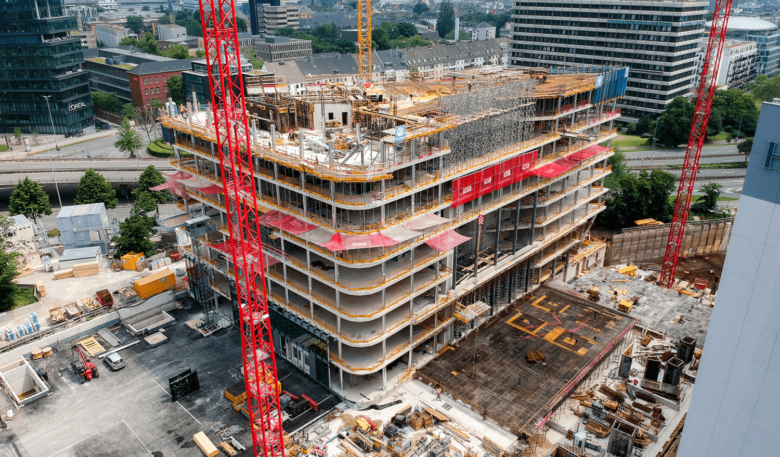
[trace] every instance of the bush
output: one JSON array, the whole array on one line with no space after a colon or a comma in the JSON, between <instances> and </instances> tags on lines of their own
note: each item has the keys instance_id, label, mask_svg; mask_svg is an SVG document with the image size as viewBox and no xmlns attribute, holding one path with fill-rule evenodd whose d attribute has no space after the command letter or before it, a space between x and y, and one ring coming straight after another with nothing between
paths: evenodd
<instances>
[{"instance_id":1,"label":"bush","mask_svg":"<svg viewBox=\"0 0 780 457\"><path fill-rule=\"evenodd\" d=\"M735 130L733 126L728 125L724 127L724 131L730 134L734 134Z\"/></svg>"},{"instance_id":2,"label":"bush","mask_svg":"<svg viewBox=\"0 0 780 457\"><path fill-rule=\"evenodd\" d=\"M175 157L174 151L172 147L165 144L162 138L160 138L148 144L147 149L150 155L157 157Z\"/></svg>"}]
</instances>

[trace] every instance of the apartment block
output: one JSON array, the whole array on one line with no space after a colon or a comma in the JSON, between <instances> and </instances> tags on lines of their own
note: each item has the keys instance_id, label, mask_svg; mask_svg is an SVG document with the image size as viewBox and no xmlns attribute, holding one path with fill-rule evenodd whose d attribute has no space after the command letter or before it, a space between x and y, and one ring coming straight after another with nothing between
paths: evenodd
<instances>
[{"instance_id":1,"label":"apartment block","mask_svg":"<svg viewBox=\"0 0 780 457\"><path fill-rule=\"evenodd\" d=\"M96 38L97 42L103 46L111 48L118 47L123 38L138 38L137 34L122 26L118 25L96 24L95 26Z\"/></svg>"},{"instance_id":2,"label":"apartment block","mask_svg":"<svg viewBox=\"0 0 780 457\"><path fill-rule=\"evenodd\" d=\"M697 83L697 50L705 32L704 21L708 5L707 1L609 0L542 0L531 2L516 2L512 17L511 64L526 67L543 67L553 69L557 67L588 66L606 67L626 66L630 67L630 77L626 96L619 103L625 121L636 121L644 115L661 113L676 96L685 96Z\"/></svg>"},{"instance_id":3,"label":"apartment block","mask_svg":"<svg viewBox=\"0 0 780 457\"><path fill-rule=\"evenodd\" d=\"M294 39L286 37L272 36L254 37L254 48L258 57L262 58L265 62L273 62L305 58L312 55L312 42L308 40Z\"/></svg>"},{"instance_id":4,"label":"apartment block","mask_svg":"<svg viewBox=\"0 0 780 457\"><path fill-rule=\"evenodd\" d=\"M272 94L247 98L247 111L253 120L247 136L254 156L254 180L261 223L266 283L276 352L318 381L354 402L361 400L347 387L359 385L386 390L463 336L479 317L491 316L549 278L569 279L603 262L605 244L588 238L589 226L604 207L604 179L612 172L606 161L614 154L609 142L618 134L612 124L621 114L616 104L626 91L627 68L609 72L552 76L543 81L516 70L502 70L486 75L478 69L466 70L445 87L437 83L385 83L365 92L356 86L312 87L296 95ZM157 221L162 230L186 230L190 237L185 250L193 296L209 310L230 302L239 315L223 178L219 154L209 112L196 108L183 115L163 116L163 136L177 154L166 188L181 199L176 209L158 213Z\"/></svg>"}]
</instances>

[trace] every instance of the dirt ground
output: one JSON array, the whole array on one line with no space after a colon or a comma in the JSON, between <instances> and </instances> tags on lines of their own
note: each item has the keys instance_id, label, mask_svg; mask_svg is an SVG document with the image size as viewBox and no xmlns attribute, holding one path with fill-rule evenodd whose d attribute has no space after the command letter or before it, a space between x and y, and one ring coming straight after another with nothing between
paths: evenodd
<instances>
[{"instance_id":1,"label":"dirt ground","mask_svg":"<svg viewBox=\"0 0 780 457\"><path fill-rule=\"evenodd\" d=\"M725 259L725 254L711 254L707 255L702 255L690 256L684 259L679 259L675 277L683 281L693 282L696 277L701 278L706 278L708 282L707 287L712 288L714 285L714 280L716 276L720 279ZM651 265L651 268L655 268L660 269L662 265L660 261Z\"/></svg>"}]
</instances>

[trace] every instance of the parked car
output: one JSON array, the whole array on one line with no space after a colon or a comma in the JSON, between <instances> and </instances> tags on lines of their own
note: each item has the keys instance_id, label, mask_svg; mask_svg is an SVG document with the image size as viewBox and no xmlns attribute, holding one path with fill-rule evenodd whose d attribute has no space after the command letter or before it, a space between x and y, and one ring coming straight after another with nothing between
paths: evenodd
<instances>
[{"instance_id":1,"label":"parked car","mask_svg":"<svg viewBox=\"0 0 780 457\"><path fill-rule=\"evenodd\" d=\"M104 360L110 368L114 371L118 371L126 366L125 362L119 354L115 352L115 353L110 354L104 358Z\"/></svg>"}]
</instances>

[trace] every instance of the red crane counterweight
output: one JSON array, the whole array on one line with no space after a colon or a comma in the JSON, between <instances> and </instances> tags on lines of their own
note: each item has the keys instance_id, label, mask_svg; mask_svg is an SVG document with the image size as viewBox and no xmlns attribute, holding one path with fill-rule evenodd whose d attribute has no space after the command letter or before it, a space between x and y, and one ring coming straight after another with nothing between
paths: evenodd
<instances>
[{"instance_id":1,"label":"red crane counterweight","mask_svg":"<svg viewBox=\"0 0 780 457\"><path fill-rule=\"evenodd\" d=\"M699 87L691 130L679 183L677 196L664 259L658 283L670 289L674 282L677 265L684 239L685 228L690 209L690 205L702 150L717 82L718 74L733 0L717 0L715 6L706 54L704 56L701 80Z\"/></svg>"}]
</instances>

